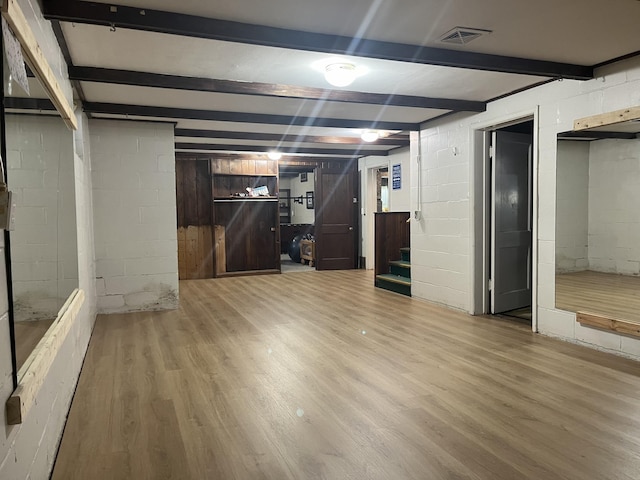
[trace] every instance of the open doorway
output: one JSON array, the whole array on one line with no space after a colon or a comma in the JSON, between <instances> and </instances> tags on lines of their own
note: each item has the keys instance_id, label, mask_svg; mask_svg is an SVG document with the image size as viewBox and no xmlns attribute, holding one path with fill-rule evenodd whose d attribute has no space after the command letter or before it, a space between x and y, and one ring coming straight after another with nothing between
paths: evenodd
<instances>
[{"instance_id":1,"label":"open doorway","mask_svg":"<svg viewBox=\"0 0 640 480\"><path fill-rule=\"evenodd\" d=\"M483 187L474 196L476 204L482 204L481 215L478 208L475 221L476 239L476 265L475 313L485 313L505 315L533 325L534 259L534 155L534 119L528 118L498 126L476 131L476 151L483 153L476 156L476 166L475 185ZM478 163L482 166L479 172Z\"/></svg>"},{"instance_id":2,"label":"open doorway","mask_svg":"<svg viewBox=\"0 0 640 480\"><path fill-rule=\"evenodd\" d=\"M315 168L308 167L289 172L285 169L280 170L280 195L279 199L280 211L281 259L281 272L286 273L315 270L315 262L302 258L300 247L303 240L314 239L315 229Z\"/></svg>"}]
</instances>

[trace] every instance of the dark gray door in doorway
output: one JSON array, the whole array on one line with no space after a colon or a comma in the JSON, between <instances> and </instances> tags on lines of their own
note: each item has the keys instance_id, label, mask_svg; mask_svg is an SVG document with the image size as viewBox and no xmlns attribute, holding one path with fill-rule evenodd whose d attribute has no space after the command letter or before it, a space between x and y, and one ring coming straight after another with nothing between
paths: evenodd
<instances>
[{"instance_id":1,"label":"dark gray door in doorway","mask_svg":"<svg viewBox=\"0 0 640 480\"><path fill-rule=\"evenodd\" d=\"M355 245L356 223L355 225L357 203L354 203L355 195L355 175L353 170L316 168L315 205L316 266L318 270L354 269L356 265L355 258Z\"/></svg>"},{"instance_id":2,"label":"dark gray door in doorway","mask_svg":"<svg viewBox=\"0 0 640 480\"><path fill-rule=\"evenodd\" d=\"M493 151L492 172L492 245L491 268L492 289L491 294L491 313L499 313L531 306L532 232L532 134L495 131L492 138Z\"/></svg>"}]
</instances>

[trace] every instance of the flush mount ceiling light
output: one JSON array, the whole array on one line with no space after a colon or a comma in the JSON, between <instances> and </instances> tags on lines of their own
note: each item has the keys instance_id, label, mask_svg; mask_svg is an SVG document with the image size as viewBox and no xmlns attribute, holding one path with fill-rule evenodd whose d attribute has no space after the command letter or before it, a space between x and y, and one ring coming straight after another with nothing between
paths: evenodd
<instances>
[{"instance_id":1,"label":"flush mount ceiling light","mask_svg":"<svg viewBox=\"0 0 640 480\"><path fill-rule=\"evenodd\" d=\"M282 156L282 153L278 151L274 150L267 152L267 154L268 158L272 160L280 160Z\"/></svg>"},{"instance_id":2,"label":"flush mount ceiling light","mask_svg":"<svg viewBox=\"0 0 640 480\"><path fill-rule=\"evenodd\" d=\"M364 130L361 135L361 139L366 142L373 142L377 141L380 137L380 133L378 131L372 130Z\"/></svg>"},{"instance_id":3,"label":"flush mount ceiling light","mask_svg":"<svg viewBox=\"0 0 640 480\"><path fill-rule=\"evenodd\" d=\"M351 84L357 76L357 71L355 65L350 63L333 63L326 66L324 71L325 79L332 85L338 87L345 87Z\"/></svg>"}]
</instances>

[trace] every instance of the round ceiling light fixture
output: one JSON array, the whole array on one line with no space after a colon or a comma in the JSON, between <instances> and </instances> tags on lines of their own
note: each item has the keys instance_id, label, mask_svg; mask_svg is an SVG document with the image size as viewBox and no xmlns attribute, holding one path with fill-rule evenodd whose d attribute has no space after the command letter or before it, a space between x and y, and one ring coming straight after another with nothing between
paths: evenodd
<instances>
[{"instance_id":1,"label":"round ceiling light fixture","mask_svg":"<svg viewBox=\"0 0 640 480\"><path fill-rule=\"evenodd\" d=\"M373 142L377 141L380 137L380 133L378 131L372 130L364 130L361 135L361 139L366 142Z\"/></svg>"},{"instance_id":2,"label":"round ceiling light fixture","mask_svg":"<svg viewBox=\"0 0 640 480\"><path fill-rule=\"evenodd\" d=\"M276 150L272 150L267 153L268 158L272 160L280 160L282 156L282 153Z\"/></svg>"},{"instance_id":3,"label":"round ceiling light fixture","mask_svg":"<svg viewBox=\"0 0 640 480\"><path fill-rule=\"evenodd\" d=\"M324 70L325 79L332 85L338 87L345 87L351 84L357 76L357 71L355 65L350 63L332 63L327 65Z\"/></svg>"}]
</instances>

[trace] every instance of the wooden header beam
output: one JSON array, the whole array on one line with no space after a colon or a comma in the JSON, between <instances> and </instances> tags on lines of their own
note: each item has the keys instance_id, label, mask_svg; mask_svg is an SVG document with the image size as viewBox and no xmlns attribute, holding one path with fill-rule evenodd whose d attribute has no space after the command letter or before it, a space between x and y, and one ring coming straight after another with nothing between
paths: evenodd
<instances>
[{"instance_id":1,"label":"wooden header beam","mask_svg":"<svg viewBox=\"0 0 640 480\"><path fill-rule=\"evenodd\" d=\"M310 32L187 15L164 11L131 7L109 3L99 3L69 0L43 0L43 12L46 19L80 23L110 26L216 40L336 54L452 67L559 78L586 80L593 77L593 68L589 66L453 50L319 33Z\"/></svg>"},{"instance_id":2,"label":"wooden header beam","mask_svg":"<svg viewBox=\"0 0 640 480\"><path fill-rule=\"evenodd\" d=\"M26 56L30 67L39 79L42 85L47 92L51 100L67 126L73 130L77 130L77 122L73 107L69 103L62 90L58 82L25 17L16 0L4 0L2 7L2 15L6 20L19 41Z\"/></svg>"},{"instance_id":3,"label":"wooden header beam","mask_svg":"<svg viewBox=\"0 0 640 480\"><path fill-rule=\"evenodd\" d=\"M579 131L592 128L612 126L618 123L629 121L640 120L640 106L636 106L615 111L582 118L574 121L574 131Z\"/></svg>"}]
</instances>

